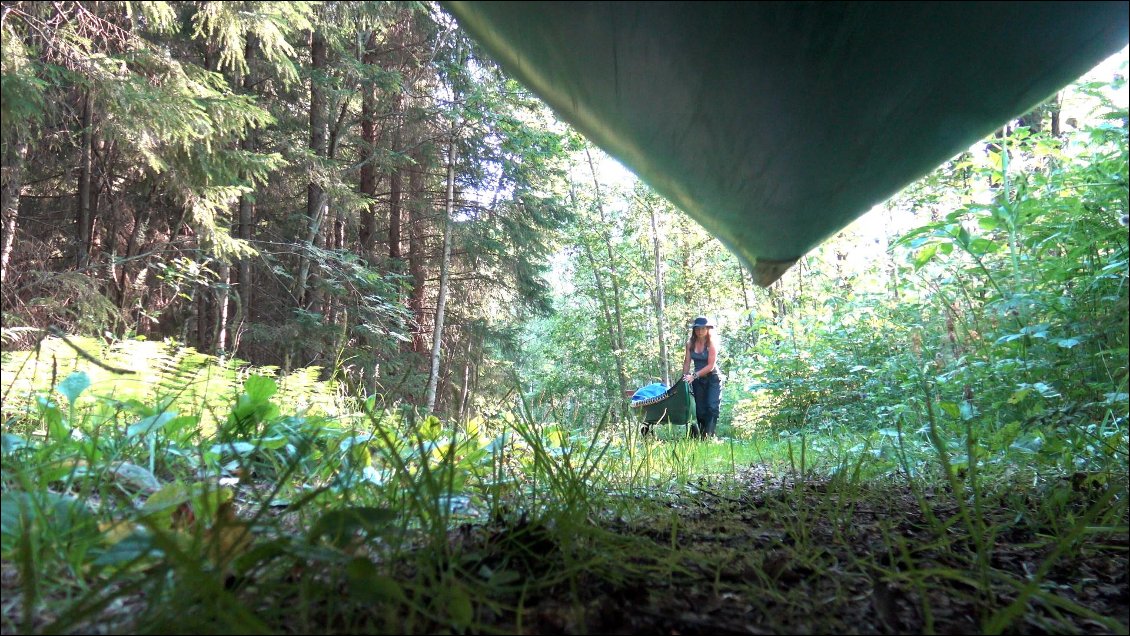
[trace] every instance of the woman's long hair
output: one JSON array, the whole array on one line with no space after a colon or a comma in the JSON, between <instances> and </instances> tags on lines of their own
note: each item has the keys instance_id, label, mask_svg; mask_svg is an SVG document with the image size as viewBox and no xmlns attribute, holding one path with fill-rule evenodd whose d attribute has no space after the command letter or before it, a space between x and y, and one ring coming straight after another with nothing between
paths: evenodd
<instances>
[{"instance_id":1,"label":"woman's long hair","mask_svg":"<svg viewBox=\"0 0 1130 636\"><path fill-rule=\"evenodd\" d=\"M714 342L713 335L715 328L707 328L704 340L704 350L708 350L710 346ZM691 328L686 347L691 351L694 351L695 329Z\"/></svg>"}]
</instances>

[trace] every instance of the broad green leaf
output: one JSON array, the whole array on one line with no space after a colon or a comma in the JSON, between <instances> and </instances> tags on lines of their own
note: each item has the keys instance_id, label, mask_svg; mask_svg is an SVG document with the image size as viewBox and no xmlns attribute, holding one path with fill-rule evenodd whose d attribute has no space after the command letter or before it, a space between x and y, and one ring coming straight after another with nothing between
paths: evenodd
<instances>
[{"instance_id":1,"label":"broad green leaf","mask_svg":"<svg viewBox=\"0 0 1130 636\"><path fill-rule=\"evenodd\" d=\"M1017 404L1023 400L1032 390L1028 388L1023 388L1014 391L1007 401L1010 404Z\"/></svg>"},{"instance_id":2,"label":"broad green leaf","mask_svg":"<svg viewBox=\"0 0 1130 636\"><path fill-rule=\"evenodd\" d=\"M176 412L165 412L159 414L143 418L136 423L130 426L127 430L127 437L131 438L159 431L172 421L177 418Z\"/></svg>"},{"instance_id":3,"label":"broad green leaf","mask_svg":"<svg viewBox=\"0 0 1130 636\"><path fill-rule=\"evenodd\" d=\"M960 405L960 416L963 421L968 421L977 415L977 410L971 402L967 401L963 401Z\"/></svg>"},{"instance_id":4,"label":"broad green leaf","mask_svg":"<svg viewBox=\"0 0 1130 636\"><path fill-rule=\"evenodd\" d=\"M141 510L143 516L148 518L154 526L163 529L169 529L172 525L173 514L179 506L190 501L191 495L189 487L180 481L176 481L167 484L147 499Z\"/></svg>"},{"instance_id":5,"label":"broad green leaf","mask_svg":"<svg viewBox=\"0 0 1130 636\"><path fill-rule=\"evenodd\" d=\"M938 244L934 243L921 248L914 253L913 264L916 269L921 268L934 258L938 248Z\"/></svg>"},{"instance_id":6,"label":"broad green leaf","mask_svg":"<svg viewBox=\"0 0 1130 636\"><path fill-rule=\"evenodd\" d=\"M162 553L153 546L152 533L143 527L134 529L131 533L124 538L109 542L109 547L103 551L93 562L93 566L116 568L146 557L159 558Z\"/></svg>"},{"instance_id":7,"label":"broad green leaf","mask_svg":"<svg viewBox=\"0 0 1130 636\"><path fill-rule=\"evenodd\" d=\"M279 436L266 437L258 441L261 448L269 450L274 450L286 446L289 442L289 438L284 435L277 435Z\"/></svg>"},{"instance_id":8,"label":"broad green leaf","mask_svg":"<svg viewBox=\"0 0 1130 636\"><path fill-rule=\"evenodd\" d=\"M34 445L24 437L6 432L2 434L2 443L0 443L0 448L2 448L2 454L7 455L15 452L18 450L26 448L34 448Z\"/></svg>"},{"instance_id":9,"label":"broad green leaf","mask_svg":"<svg viewBox=\"0 0 1130 636\"><path fill-rule=\"evenodd\" d=\"M1032 383L1031 387L1041 394L1043 397L1050 398L1060 397L1060 393L1048 384L1042 382Z\"/></svg>"},{"instance_id":10,"label":"broad green leaf","mask_svg":"<svg viewBox=\"0 0 1130 636\"><path fill-rule=\"evenodd\" d=\"M968 231L964 226L959 226L956 238L958 243L964 247L968 250L972 238Z\"/></svg>"},{"instance_id":11,"label":"broad green leaf","mask_svg":"<svg viewBox=\"0 0 1130 636\"><path fill-rule=\"evenodd\" d=\"M394 579L385 575L381 575L375 565L370 560L363 558L355 558L346 565L346 575L350 585L350 592L355 598L372 603L390 602L402 602L406 599L402 586Z\"/></svg>"},{"instance_id":12,"label":"broad green leaf","mask_svg":"<svg viewBox=\"0 0 1130 636\"><path fill-rule=\"evenodd\" d=\"M231 442L227 443L213 445L208 451L214 455L221 456L232 454L244 456L252 452L257 448L254 444L247 442Z\"/></svg>"},{"instance_id":13,"label":"broad green leaf","mask_svg":"<svg viewBox=\"0 0 1130 636\"><path fill-rule=\"evenodd\" d=\"M42 535L44 539L60 546L66 546L71 550L85 553L100 537L95 517L84 501L72 496L47 491L4 493L0 498L0 549L6 555L14 548L21 534L34 526Z\"/></svg>"},{"instance_id":14,"label":"broad green leaf","mask_svg":"<svg viewBox=\"0 0 1130 636\"><path fill-rule=\"evenodd\" d=\"M951 402L939 402L939 407L948 415L955 418L959 418L961 415L961 408L957 403Z\"/></svg>"},{"instance_id":15,"label":"broad green leaf","mask_svg":"<svg viewBox=\"0 0 1130 636\"><path fill-rule=\"evenodd\" d=\"M273 379L259 375L253 375L248 377L244 384L244 392L249 400L253 402L264 402L268 400L277 393L277 385Z\"/></svg>"},{"instance_id":16,"label":"broad green leaf","mask_svg":"<svg viewBox=\"0 0 1130 636\"><path fill-rule=\"evenodd\" d=\"M357 445L365 446L374 439L374 435L369 433L362 433L360 434L351 435L342 439L340 443L341 450L347 450Z\"/></svg>"},{"instance_id":17,"label":"broad green leaf","mask_svg":"<svg viewBox=\"0 0 1130 636\"><path fill-rule=\"evenodd\" d=\"M45 421L50 439L54 441L63 441L69 438L70 431L64 424L63 414L55 403L45 397L41 396L36 400L41 419Z\"/></svg>"},{"instance_id":18,"label":"broad green leaf","mask_svg":"<svg viewBox=\"0 0 1130 636\"><path fill-rule=\"evenodd\" d=\"M448 603L446 609L455 627L461 631L472 623L474 616L474 612L471 600L467 592L461 584L456 583L447 588Z\"/></svg>"},{"instance_id":19,"label":"broad green leaf","mask_svg":"<svg viewBox=\"0 0 1130 636\"><path fill-rule=\"evenodd\" d=\"M315 522L308 534L309 543L315 543L324 538L333 546L343 548L353 540L359 531L371 535L382 529L397 518L397 512L391 509L372 507L351 507L346 509L328 511Z\"/></svg>"},{"instance_id":20,"label":"broad green leaf","mask_svg":"<svg viewBox=\"0 0 1130 636\"><path fill-rule=\"evenodd\" d=\"M171 528L173 521L173 515L181 505L188 503L194 516L207 522L214 519L220 506L233 498L234 494L229 488L198 482L187 484L178 481L167 484L148 498L142 508L143 515L149 518L157 528Z\"/></svg>"},{"instance_id":21,"label":"broad green leaf","mask_svg":"<svg viewBox=\"0 0 1130 636\"><path fill-rule=\"evenodd\" d=\"M1037 434L1030 434L1019 438L1010 445L1010 448L1028 453L1037 453L1043 446L1044 442L1042 437Z\"/></svg>"},{"instance_id":22,"label":"broad green leaf","mask_svg":"<svg viewBox=\"0 0 1130 636\"><path fill-rule=\"evenodd\" d=\"M258 568L276 558L291 554L292 540L288 537L280 537L275 539L256 543L251 549L236 556L232 566L239 572L246 572L254 568Z\"/></svg>"},{"instance_id":23,"label":"broad green leaf","mask_svg":"<svg viewBox=\"0 0 1130 636\"><path fill-rule=\"evenodd\" d=\"M968 249L970 253L976 256L980 256L997 250L998 246L993 242L982 237L973 238L969 244Z\"/></svg>"},{"instance_id":24,"label":"broad green leaf","mask_svg":"<svg viewBox=\"0 0 1130 636\"><path fill-rule=\"evenodd\" d=\"M69 375L56 387L59 392L67 398L72 408L76 400L91 384L89 376L84 371L75 371Z\"/></svg>"},{"instance_id":25,"label":"broad green leaf","mask_svg":"<svg viewBox=\"0 0 1130 636\"><path fill-rule=\"evenodd\" d=\"M161 486L160 481L148 470L138 465L123 461L114 464L108 474L113 478L116 485L129 491L150 493L159 490Z\"/></svg>"},{"instance_id":26,"label":"broad green leaf","mask_svg":"<svg viewBox=\"0 0 1130 636\"><path fill-rule=\"evenodd\" d=\"M27 493L17 492L11 493L5 492L0 497L0 541L2 541L2 552L7 556L10 551L16 547L16 543L21 531L21 516L26 515L29 519L35 512L28 498Z\"/></svg>"},{"instance_id":27,"label":"broad green leaf","mask_svg":"<svg viewBox=\"0 0 1130 636\"><path fill-rule=\"evenodd\" d=\"M978 225L983 229L989 231L997 229L1000 225L998 219L991 217L982 217L978 219Z\"/></svg>"}]
</instances>

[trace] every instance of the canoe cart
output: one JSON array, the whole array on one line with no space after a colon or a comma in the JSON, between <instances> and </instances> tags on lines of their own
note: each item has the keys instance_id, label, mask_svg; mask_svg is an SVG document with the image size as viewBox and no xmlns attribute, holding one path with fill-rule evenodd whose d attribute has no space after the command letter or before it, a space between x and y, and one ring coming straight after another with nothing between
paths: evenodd
<instances>
[{"instance_id":1,"label":"canoe cart","mask_svg":"<svg viewBox=\"0 0 1130 636\"><path fill-rule=\"evenodd\" d=\"M684 380L680 379L662 395L632 403L631 407L639 411L641 420L640 433L645 436L650 433L652 427L663 424L671 424L681 426L688 425L695 421L695 402L689 386Z\"/></svg>"}]
</instances>

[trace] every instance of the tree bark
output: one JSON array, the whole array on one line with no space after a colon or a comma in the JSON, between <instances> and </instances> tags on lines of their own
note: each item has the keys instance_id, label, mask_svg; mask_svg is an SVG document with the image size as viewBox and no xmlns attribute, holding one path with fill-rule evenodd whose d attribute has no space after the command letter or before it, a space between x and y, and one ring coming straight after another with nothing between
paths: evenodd
<instances>
[{"instance_id":1,"label":"tree bark","mask_svg":"<svg viewBox=\"0 0 1130 636\"><path fill-rule=\"evenodd\" d=\"M80 161L76 197L77 202L76 219L76 268L81 270L87 266L91 244L91 230L92 222L91 205L92 169L93 121L91 97L89 90L85 90L82 99L82 127L80 139Z\"/></svg>"},{"instance_id":2,"label":"tree bark","mask_svg":"<svg viewBox=\"0 0 1130 636\"><path fill-rule=\"evenodd\" d=\"M211 353L218 356L223 356L229 351L228 342L230 311L230 283L231 267L226 261L219 266L218 279L219 284L215 290L216 300L215 318L216 322L214 329L215 336Z\"/></svg>"},{"instance_id":3,"label":"tree bark","mask_svg":"<svg viewBox=\"0 0 1130 636\"><path fill-rule=\"evenodd\" d=\"M1057 138L1061 136L1062 132L1061 120L1062 108L1062 101L1063 93L1058 91L1052 101L1051 121L1052 133Z\"/></svg>"},{"instance_id":4,"label":"tree bark","mask_svg":"<svg viewBox=\"0 0 1130 636\"><path fill-rule=\"evenodd\" d=\"M360 251L363 260L367 263L372 262L376 231L375 219L376 207L375 203L377 179L374 153L377 142L377 90L375 84L370 83L362 87L362 108L361 119L363 159L360 171L360 193L370 199L361 212L359 235ZM377 55L375 49L375 35L370 31L365 38L366 43L362 61L365 66L372 67L377 64Z\"/></svg>"},{"instance_id":5,"label":"tree bark","mask_svg":"<svg viewBox=\"0 0 1130 636\"><path fill-rule=\"evenodd\" d=\"M746 281L746 275L745 268L740 261L737 264L739 278L741 285L743 304L746 317L746 321L748 325L752 326L753 320Z\"/></svg>"},{"instance_id":6,"label":"tree bark","mask_svg":"<svg viewBox=\"0 0 1130 636\"><path fill-rule=\"evenodd\" d=\"M608 335L609 347L617 348L617 340L611 311L609 305L608 296L594 256L588 242L583 238L579 241L583 252L592 270L598 298ZM612 358L616 364L618 376L624 376L622 362L617 355ZM571 201L574 208L578 206L575 189L570 188L570 195ZM623 390L623 388L620 395L624 395Z\"/></svg>"},{"instance_id":7,"label":"tree bark","mask_svg":"<svg viewBox=\"0 0 1130 636\"><path fill-rule=\"evenodd\" d=\"M319 31L313 31L310 39L312 66L313 70L310 89L311 103L309 119L311 128L310 147L315 157L326 157L327 127L326 92L317 80L317 76L326 68L327 48L324 36ZM313 300L307 292L311 265L311 255L327 209L326 193L319 183L312 180L307 186L307 231L303 241L304 252L301 256L294 292L296 302L303 307L309 307Z\"/></svg>"},{"instance_id":8,"label":"tree bark","mask_svg":"<svg viewBox=\"0 0 1130 636\"><path fill-rule=\"evenodd\" d=\"M662 380L665 385L670 386L670 368L666 341L664 316L665 312L664 286L662 272L662 263L660 245L660 239L656 214L654 206L648 204L652 233L654 258L655 300L654 308L656 317L657 333Z\"/></svg>"},{"instance_id":9,"label":"tree bark","mask_svg":"<svg viewBox=\"0 0 1130 636\"><path fill-rule=\"evenodd\" d=\"M607 231L607 220L605 215L599 181L590 152L586 147L586 155L593 179L595 198L605 238L606 255L612 289L612 299L614 308L615 328L616 339L613 344L614 348L613 354L616 361L621 396L627 393L627 379L624 371L623 356L625 348L623 334L623 325L619 286L614 257L611 238Z\"/></svg>"},{"instance_id":10,"label":"tree bark","mask_svg":"<svg viewBox=\"0 0 1130 636\"><path fill-rule=\"evenodd\" d=\"M467 416L467 407L470 397L471 370L473 365L472 348L472 344L475 339L474 332L468 329L467 332L461 392L459 401L458 422L466 422Z\"/></svg>"},{"instance_id":11,"label":"tree bark","mask_svg":"<svg viewBox=\"0 0 1130 636\"><path fill-rule=\"evenodd\" d=\"M429 412L435 410L436 392L439 378L446 298L451 256L451 230L453 223L455 168L458 150L456 143L457 124L453 122L448 150L447 183L443 239L443 253L441 262L440 279L437 297L437 304L433 332L431 367L426 395L426 407Z\"/></svg>"},{"instance_id":12,"label":"tree bark","mask_svg":"<svg viewBox=\"0 0 1130 636\"><path fill-rule=\"evenodd\" d=\"M0 285L7 284L9 280L9 266L17 231L20 200L22 192L24 176L24 167L28 150L28 141L20 132L14 132L12 142L6 145L6 151L3 161L2 171L3 177L0 186L0 206L2 208L2 234L0 241Z\"/></svg>"},{"instance_id":13,"label":"tree bark","mask_svg":"<svg viewBox=\"0 0 1130 636\"><path fill-rule=\"evenodd\" d=\"M412 288L409 298L409 308L413 317L411 341L407 346L409 350L421 356L425 354L425 341L423 335L425 321L424 308L426 277L424 261L426 250L422 210L425 202L424 183L424 169L419 157L417 161L410 169L409 174L410 199L408 208L409 214L409 272L412 282Z\"/></svg>"},{"instance_id":14,"label":"tree bark","mask_svg":"<svg viewBox=\"0 0 1130 636\"><path fill-rule=\"evenodd\" d=\"M403 258L402 247L402 183L402 168L397 166L389 176L390 195L389 202L389 225L388 230L389 256L393 261L393 268L400 268L399 260ZM399 151L402 137L401 111L402 105L402 94L396 94L393 107L394 133L392 139L392 151Z\"/></svg>"},{"instance_id":15,"label":"tree bark","mask_svg":"<svg viewBox=\"0 0 1130 636\"><path fill-rule=\"evenodd\" d=\"M121 266L117 283L119 290L119 308L124 311L128 310L129 296L129 288L131 284L129 259L136 255L145 243L148 229L151 210L150 206L145 205L135 212L133 227L125 249L124 257L125 261Z\"/></svg>"},{"instance_id":16,"label":"tree bark","mask_svg":"<svg viewBox=\"0 0 1130 636\"><path fill-rule=\"evenodd\" d=\"M236 318L237 323L232 327L236 330L232 338L232 354L234 355L238 347L240 322L250 316L252 305L252 291L253 287L251 263L249 256L240 256L238 263L237 295L239 305ZM238 207L238 238L250 244L253 238L254 214L254 204L250 195L246 194L240 196ZM245 49L245 59L248 60L249 70L242 79L243 92L250 93L254 84L250 64L254 43L249 36ZM255 150L256 142L254 130L248 130L240 145L242 149L249 152Z\"/></svg>"}]
</instances>

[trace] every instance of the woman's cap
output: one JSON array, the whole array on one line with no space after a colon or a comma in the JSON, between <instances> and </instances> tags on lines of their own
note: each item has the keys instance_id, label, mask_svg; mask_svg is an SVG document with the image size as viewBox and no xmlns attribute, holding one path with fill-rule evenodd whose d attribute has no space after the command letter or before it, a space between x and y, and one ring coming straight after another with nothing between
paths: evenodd
<instances>
[{"instance_id":1,"label":"woman's cap","mask_svg":"<svg viewBox=\"0 0 1130 636\"><path fill-rule=\"evenodd\" d=\"M699 327L714 328L714 324L708 317L704 316L696 317L690 327L691 329Z\"/></svg>"}]
</instances>

